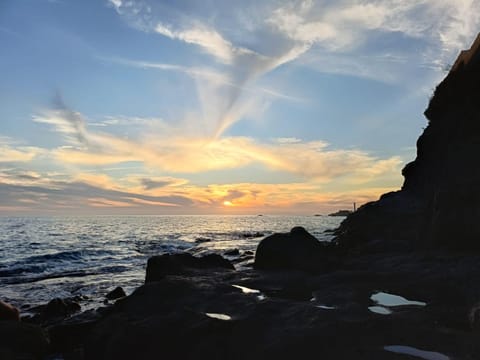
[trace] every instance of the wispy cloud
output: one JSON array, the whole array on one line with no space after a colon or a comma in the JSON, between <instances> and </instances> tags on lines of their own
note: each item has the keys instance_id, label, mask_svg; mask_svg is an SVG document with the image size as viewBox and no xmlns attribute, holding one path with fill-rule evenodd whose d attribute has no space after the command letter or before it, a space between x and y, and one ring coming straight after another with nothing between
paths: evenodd
<instances>
[{"instance_id":1,"label":"wispy cloud","mask_svg":"<svg viewBox=\"0 0 480 360\"><path fill-rule=\"evenodd\" d=\"M108 133L91 131L84 126L83 116L76 112L63 110L64 118L60 116L58 111L54 110L41 117L42 122L53 125L54 130L64 135L67 142L79 138L84 139L81 147L61 147L51 152L60 163L87 166L108 165L134 161L159 170L177 173L196 173L217 170L241 168L251 164L260 164L267 168L297 175L307 179L330 181L336 178L346 176L353 182L359 183L368 181L373 177L399 170L402 161L397 157L378 159L363 151L356 150L330 149L327 143L320 141L311 141L305 142L300 139L282 139L271 142L260 142L252 138L235 136L215 138L199 136L198 131L187 132L182 123L180 128L164 123L158 123L160 129L148 128L148 134L142 134L137 138L125 139ZM83 126L69 127L72 122L76 124L79 122ZM54 117L49 118L48 114Z\"/></svg>"},{"instance_id":2,"label":"wispy cloud","mask_svg":"<svg viewBox=\"0 0 480 360\"><path fill-rule=\"evenodd\" d=\"M251 50L239 47L234 47L231 42L224 39L222 35L213 29L209 28L203 24L199 24L193 27L182 30L172 30L170 26L167 26L159 22L155 27L154 31L159 34L175 40L180 40L190 44L198 45L200 47L205 51L221 61L229 64L233 63L236 57L247 54L254 54Z\"/></svg>"},{"instance_id":3,"label":"wispy cloud","mask_svg":"<svg viewBox=\"0 0 480 360\"><path fill-rule=\"evenodd\" d=\"M35 122L48 124L53 126L58 132L63 134L68 140L68 142L78 145L83 145L87 146L90 142L87 138L86 124L87 122L83 116L80 113L73 111L66 107L60 94L57 93L54 100L54 109L45 112L42 116L34 115L32 120Z\"/></svg>"},{"instance_id":4,"label":"wispy cloud","mask_svg":"<svg viewBox=\"0 0 480 360\"><path fill-rule=\"evenodd\" d=\"M20 173L11 172L7 174L0 169L0 212L46 213L62 214L75 213L124 213L128 214L217 213L233 212L238 213L266 212L271 213L289 213L293 212L310 213L348 206L354 201L360 204L375 199L380 193L392 190L392 188L367 188L360 190L348 190L341 193L327 191L320 185L313 183L260 184L252 183L212 184L204 186L175 182L172 177L172 183L162 187L142 190L141 184L146 178L139 178L136 182L130 179L126 182L132 187L122 185L116 180L103 175L92 176L81 174L67 180L60 181L45 174L39 174L26 178ZM226 200L230 203L228 209L223 205Z\"/></svg>"},{"instance_id":5,"label":"wispy cloud","mask_svg":"<svg viewBox=\"0 0 480 360\"><path fill-rule=\"evenodd\" d=\"M128 65L160 70L182 72L196 79L198 99L202 107L196 117L215 138L222 136L232 125L253 113L260 113L267 105L269 100L256 96L258 92L251 90L259 79L282 66L293 63L323 72L362 77L389 83L405 83L408 77L411 84L404 85L411 88L418 87L418 77L413 69L420 63L431 68L440 74L428 77L432 87L447 64L451 62L457 51L469 43L480 23L479 18L475 16L480 9L479 2L472 0L421 0L382 0L363 2L354 0L328 1L294 0L257 2L246 1L239 5L218 1L208 2L205 13L198 9L190 13L188 4L160 4L146 0L124 2L110 1L124 19L137 29L156 34L180 43L191 45L192 51L199 49L215 60L209 69L197 66L188 67L158 63L123 61ZM403 51L387 44L400 43L407 37L417 50L407 49ZM281 91L265 88L262 94L295 99ZM371 42L388 35L391 41L385 41L382 49ZM216 16L211 16L208 9L215 9Z\"/></svg>"},{"instance_id":6,"label":"wispy cloud","mask_svg":"<svg viewBox=\"0 0 480 360\"><path fill-rule=\"evenodd\" d=\"M42 151L39 147L26 146L19 144L8 137L2 137L0 134L0 164L5 163L28 162L32 161L34 158L42 153Z\"/></svg>"},{"instance_id":7,"label":"wispy cloud","mask_svg":"<svg viewBox=\"0 0 480 360\"><path fill-rule=\"evenodd\" d=\"M193 201L188 196L167 194L156 196L135 192L116 184L112 186L113 180L105 176L91 177L80 175L75 178L61 181L50 178L45 173L39 178L25 178L11 173L7 174L0 170L0 202L5 209L14 208L28 212L43 211L61 212L67 208L77 212L99 207L106 208L136 208L136 212L144 210L147 212L164 207L185 209L193 205Z\"/></svg>"}]
</instances>

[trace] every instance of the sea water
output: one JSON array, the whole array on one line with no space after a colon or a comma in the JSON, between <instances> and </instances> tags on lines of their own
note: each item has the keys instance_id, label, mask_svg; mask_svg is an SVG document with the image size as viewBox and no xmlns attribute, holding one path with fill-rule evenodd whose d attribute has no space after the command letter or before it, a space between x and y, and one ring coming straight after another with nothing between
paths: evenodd
<instances>
[{"instance_id":1,"label":"sea water","mask_svg":"<svg viewBox=\"0 0 480 360\"><path fill-rule=\"evenodd\" d=\"M247 250L254 251L262 238L275 232L288 232L293 226L303 226L321 241L331 241L332 234L324 230L335 229L344 218L323 216L262 216L198 215L194 216L132 216L58 217L0 217L0 299L25 309L29 307L45 303L54 298L80 296L90 299L98 299L117 286L121 286L129 293L142 284L145 277L146 262L150 256L185 251L198 255L210 252L222 254L230 250L237 249L242 253Z\"/></svg>"}]
</instances>

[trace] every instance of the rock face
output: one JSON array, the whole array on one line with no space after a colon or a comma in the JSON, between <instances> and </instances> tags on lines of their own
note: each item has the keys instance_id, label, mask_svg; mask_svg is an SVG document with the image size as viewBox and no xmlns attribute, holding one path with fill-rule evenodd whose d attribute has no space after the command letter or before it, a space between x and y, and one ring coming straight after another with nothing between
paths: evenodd
<instances>
[{"instance_id":1,"label":"rock face","mask_svg":"<svg viewBox=\"0 0 480 360\"><path fill-rule=\"evenodd\" d=\"M478 159L480 152L480 34L470 49L462 52L447 76L438 86L425 113L429 123L417 142L417 158L405 166L402 173L405 179L402 189L397 192L384 195L378 201L364 205L345 220L337 231L337 241L340 246L351 251L363 251L413 250L421 248L466 251L480 249L480 170Z\"/></svg>"},{"instance_id":2,"label":"rock face","mask_svg":"<svg viewBox=\"0 0 480 360\"><path fill-rule=\"evenodd\" d=\"M328 258L330 246L320 242L302 227L293 227L289 233L276 233L267 237L261 241L257 248L254 267L260 269L272 270L277 269L288 269L301 270L313 272L320 270L324 270L330 263L330 259Z\"/></svg>"}]
</instances>

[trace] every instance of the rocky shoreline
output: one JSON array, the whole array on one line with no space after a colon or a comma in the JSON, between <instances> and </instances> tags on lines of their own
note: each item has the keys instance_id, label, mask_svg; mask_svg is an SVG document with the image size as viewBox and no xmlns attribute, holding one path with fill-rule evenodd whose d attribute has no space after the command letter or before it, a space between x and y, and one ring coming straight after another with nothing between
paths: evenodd
<instances>
[{"instance_id":1,"label":"rocky shoreline","mask_svg":"<svg viewBox=\"0 0 480 360\"><path fill-rule=\"evenodd\" d=\"M431 354L425 359L476 359L480 354L479 332L480 328L480 288L477 284L480 277L480 256L439 253L386 253L357 256L332 255L328 249L325 255L331 263L328 267L307 270L293 267L286 269L261 265L251 269L235 270L230 262L219 255L210 255L200 258L187 254L164 255L151 258L148 264L145 284L126 297L118 288L106 296L110 298L105 307L80 313L78 304L82 299L56 299L37 311L38 315L22 321L0 321L0 353L3 359L149 359L160 357L188 359L223 359L308 358L312 356L327 359L408 359L407 351L425 351ZM297 229L290 233L276 236L297 240L301 230ZM269 251L261 256L278 257L280 253ZM400 303L388 303L394 298Z\"/></svg>"}]
</instances>

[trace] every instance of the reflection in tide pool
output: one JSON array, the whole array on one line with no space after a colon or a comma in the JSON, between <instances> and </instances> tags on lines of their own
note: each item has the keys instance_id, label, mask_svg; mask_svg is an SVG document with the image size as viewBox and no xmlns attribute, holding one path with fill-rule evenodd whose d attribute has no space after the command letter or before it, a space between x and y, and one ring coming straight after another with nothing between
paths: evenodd
<instances>
[{"instance_id":1,"label":"reflection in tide pool","mask_svg":"<svg viewBox=\"0 0 480 360\"><path fill-rule=\"evenodd\" d=\"M417 306L426 306L426 302L414 301L408 300L401 296L390 294L383 292L377 292L370 297L371 300L380 305L389 307L402 306L410 305Z\"/></svg>"},{"instance_id":2,"label":"reflection in tide pool","mask_svg":"<svg viewBox=\"0 0 480 360\"><path fill-rule=\"evenodd\" d=\"M422 359L429 360L450 360L450 358L443 354L436 352L422 350L412 347L408 346L396 345L392 345L390 346L386 346L383 348L387 351L395 353L408 355L417 357Z\"/></svg>"},{"instance_id":3,"label":"reflection in tide pool","mask_svg":"<svg viewBox=\"0 0 480 360\"><path fill-rule=\"evenodd\" d=\"M232 319L229 315L218 313L205 313L208 317L225 321L231 320Z\"/></svg>"}]
</instances>

